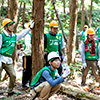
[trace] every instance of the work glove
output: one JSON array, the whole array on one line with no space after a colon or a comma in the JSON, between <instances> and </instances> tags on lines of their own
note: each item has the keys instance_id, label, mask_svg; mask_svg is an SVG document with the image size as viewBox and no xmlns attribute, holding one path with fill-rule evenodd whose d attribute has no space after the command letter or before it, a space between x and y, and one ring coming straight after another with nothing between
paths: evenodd
<instances>
[{"instance_id":1,"label":"work glove","mask_svg":"<svg viewBox=\"0 0 100 100\"><path fill-rule=\"evenodd\" d=\"M63 61L66 62L67 60L67 56L64 56L64 57Z\"/></svg>"},{"instance_id":2,"label":"work glove","mask_svg":"<svg viewBox=\"0 0 100 100\"><path fill-rule=\"evenodd\" d=\"M99 59L97 64L99 67L100 69L100 61Z\"/></svg>"},{"instance_id":3,"label":"work glove","mask_svg":"<svg viewBox=\"0 0 100 100\"><path fill-rule=\"evenodd\" d=\"M33 19L30 23L30 28L32 29L34 27L34 23Z\"/></svg>"},{"instance_id":4,"label":"work glove","mask_svg":"<svg viewBox=\"0 0 100 100\"><path fill-rule=\"evenodd\" d=\"M84 69L88 66L87 65L86 63L82 63L84 64L82 65Z\"/></svg>"},{"instance_id":5,"label":"work glove","mask_svg":"<svg viewBox=\"0 0 100 100\"><path fill-rule=\"evenodd\" d=\"M70 69L68 65L66 64L64 64L63 68L63 72L62 77L65 78L70 74Z\"/></svg>"}]
</instances>

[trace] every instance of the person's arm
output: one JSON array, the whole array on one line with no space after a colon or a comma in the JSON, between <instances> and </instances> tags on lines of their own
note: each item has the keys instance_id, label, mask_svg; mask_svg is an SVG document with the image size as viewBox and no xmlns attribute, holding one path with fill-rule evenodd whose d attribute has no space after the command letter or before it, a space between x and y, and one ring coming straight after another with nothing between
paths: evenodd
<instances>
[{"instance_id":1,"label":"person's arm","mask_svg":"<svg viewBox=\"0 0 100 100\"><path fill-rule=\"evenodd\" d=\"M28 35L28 32L32 29L29 28L27 29L26 29L20 33L16 34L17 37L16 40L17 41L24 37L27 33Z\"/></svg>"},{"instance_id":2,"label":"person's arm","mask_svg":"<svg viewBox=\"0 0 100 100\"><path fill-rule=\"evenodd\" d=\"M47 48L47 37L45 33L44 36L44 48Z\"/></svg>"},{"instance_id":3,"label":"person's arm","mask_svg":"<svg viewBox=\"0 0 100 100\"><path fill-rule=\"evenodd\" d=\"M82 57L81 55L82 61L84 63L86 63L85 58L85 45L83 41L82 44L82 49L81 53Z\"/></svg>"},{"instance_id":4,"label":"person's arm","mask_svg":"<svg viewBox=\"0 0 100 100\"><path fill-rule=\"evenodd\" d=\"M0 53L1 53L2 41L2 35L0 33Z\"/></svg>"},{"instance_id":5,"label":"person's arm","mask_svg":"<svg viewBox=\"0 0 100 100\"><path fill-rule=\"evenodd\" d=\"M30 44L31 38L29 34L28 33L25 37L25 45L31 47L31 42Z\"/></svg>"},{"instance_id":6,"label":"person's arm","mask_svg":"<svg viewBox=\"0 0 100 100\"><path fill-rule=\"evenodd\" d=\"M98 45L98 58L99 56L98 60L100 60L100 42Z\"/></svg>"},{"instance_id":7,"label":"person's arm","mask_svg":"<svg viewBox=\"0 0 100 100\"><path fill-rule=\"evenodd\" d=\"M54 80L52 78L50 75L49 71L48 70L44 70L42 74L42 75L51 86L53 87L63 82L64 82L64 78L61 76Z\"/></svg>"},{"instance_id":8,"label":"person's arm","mask_svg":"<svg viewBox=\"0 0 100 100\"><path fill-rule=\"evenodd\" d=\"M95 36L97 36L98 27L95 31Z\"/></svg>"},{"instance_id":9,"label":"person's arm","mask_svg":"<svg viewBox=\"0 0 100 100\"><path fill-rule=\"evenodd\" d=\"M64 39L62 35L62 51L65 57L65 48Z\"/></svg>"}]
</instances>

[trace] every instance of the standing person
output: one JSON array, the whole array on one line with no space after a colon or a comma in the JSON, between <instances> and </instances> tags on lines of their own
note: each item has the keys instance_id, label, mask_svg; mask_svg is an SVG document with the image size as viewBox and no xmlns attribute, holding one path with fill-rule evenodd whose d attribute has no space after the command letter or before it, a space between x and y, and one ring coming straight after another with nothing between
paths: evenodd
<instances>
[{"instance_id":1,"label":"standing person","mask_svg":"<svg viewBox=\"0 0 100 100\"><path fill-rule=\"evenodd\" d=\"M32 68L32 60L31 55L32 41L32 35L30 30L29 32L24 38L24 46L23 55L24 53L23 58L23 72L22 83L22 87L25 89L29 88L29 85L31 81L32 71L31 66ZM28 29L30 26L30 21L28 24Z\"/></svg>"},{"instance_id":2,"label":"standing person","mask_svg":"<svg viewBox=\"0 0 100 100\"><path fill-rule=\"evenodd\" d=\"M64 55L64 60L68 59L67 58L65 55L64 48L65 47L64 44L64 40L62 34L57 33L58 31L58 23L55 21L51 21L49 25L50 29L49 33L46 33L44 36L44 47L47 51L47 54L45 58L46 60L46 65L50 65L49 64L47 60L47 56L50 52L55 51L53 52L58 52L61 57L62 55L62 50ZM58 69L58 73L61 74L62 70L62 66L60 63L60 67Z\"/></svg>"},{"instance_id":3,"label":"standing person","mask_svg":"<svg viewBox=\"0 0 100 100\"><path fill-rule=\"evenodd\" d=\"M25 30L21 33L17 34L13 33L14 29L14 26L13 25L15 22L8 18L5 18L2 23L3 25L4 30L0 35L0 80L1 78L1 73L4 68L5 70L9 76L10 77L8 90L8 94L9 96L15 93L13 90L13 88L15 84L16 76L15 71L13 65L13 61L11 57L14 51L16 42L17 41L19 40L27 34L31 29L32 28L34 27L34 22L32 23L31 24L30 28L29 28Z\"/></svg>"},{"instance_id":4,"label":"standing person","mask_svg":"<svg viewBox=\"0 0 100 100\"><path fill-rule=\"evenodd\" d=\"M31 90L30 92L33 98L33 100L37 97L38 97L38 100L46 100L54 94L55 94L60 87L60 83L64 82L64 79L70 74L70 70L69 68L65 68L63 73L62 76L57 76L56 78L57 73L56 75L57 70L55 69L59 68L60 64L60 58L58 54L56 53L58 52L50 52L48 55L48 59L50 66L46 66L39 71L34 78L31 84Z\"/></svg>"},{"instance_id":5,"label":"standing person","mask_svg":"<svg viewBox=\"0 0 100 100\"><path fill-rule=\"evenodd\" d=\"M100 84L100 79L98 71L99 73L98 65L100 68L100 47L98 41L99 40L94 39L95 32L94 31L92 28L89 28L87 32L88 38L85 40L84 41L82 45L82 56L83 68L82 75L83 73L82 78L81 86L82 84L84 86L86 81L86 77L90 68L91 66L92 68L92 70L94 75L97 82L99 82L99 86Z\"/></svg>"},{"instance_id":6,"label":"standing person","mask_svg":"<svg viewBox=\"0 0 100 100\"><path fill-rule=\"evenodd\" d=\"M95 31L95 35L96 37L99 41L100 43L100 27L98 27Z\"/></svg>"},{"instance_id":7,"label":"standing person","mask_svg":"<svg viewBox=\"0 0 100 100\"><path fill-rule=\"evenodd\" d=\"M87 38L87 34L88 26L86 25L85 24L81 33L80 32L80 37L82 41L86 40Z\"/></svg>"}]
</instances>

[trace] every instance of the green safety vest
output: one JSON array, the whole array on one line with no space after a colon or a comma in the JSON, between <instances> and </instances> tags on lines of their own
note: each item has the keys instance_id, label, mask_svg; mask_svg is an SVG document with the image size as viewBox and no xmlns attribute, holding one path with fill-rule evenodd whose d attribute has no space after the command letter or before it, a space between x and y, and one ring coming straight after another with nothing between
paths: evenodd
<instances>
[{"instance_id":1,"label":"green safety vest","mask_svg":"<svg viewBox=\"0 0 100 100\"><path fill-rule=\"evenodd\" d=\"M16 42L16 34L14 33L13 32L12 37L6 36L4 32L0 34L2 35L2 40L3 41L1 49L1 55L2 55L6 56L11 57L14 51Z\"/></svg>"},{"instance_id":2,"label":"green safety vest","mask_svg":"<svg viewBox=\"0 0 100 100\"><path fill-rule=\"evenodd\" d=\"M47 40L47 53L49 53L53 51L55 52L59 52L59 37L60 37L57 33L56 36L52 36L51 34L47 33L46 32Z\"/></svg>"},{"instance_id":3,"label":"green safety vest","mask_svg":"<svg viewBox=\"0 0 100 100\"><path fill-rule=\"evenodd\" d=\"M30 44L32 44L32 34L31 33L27 33L29 34L31 39L30 40ZM25 36L24 38L24 51L26 47L25 40ZM26 34L26 36L27 36L27 35Z\"/></svg>"},{"instance_id":4,"label":"green safety vest","mask_svg":"<svg viewBox=\"0 0 100 100\"><path fill-rule=\"evenodd\" d=\"M39 80L41 76L43 71L46 70L48 70L49 71L51 76L53 79L54 81L55 79L55 74L57 71L58 70L53 71L49 68L46 66L40 70L33 79L31 85L32 86L34 86Z\"/></svg>"},{"instance_id":5,"label":"green safety vest","mask_svg":"<svg viewBox=\"0 0 100 100\"><path fill-rule=\"evenodd\" d=\"M98 31L97 33L99 38L100 38L100 28L99 26Z\"/></svg>"},{"instance_id":6,"label":"green safety vest","mask_svg":"<svg viewBox=\"0 0 100 100\"><path fill-rule=\"evenodd\" d=\"M98 40L95 40L95 45L96 45L95 49L96 53L95 55L91 55L90 53L91 49L91 43L88 42L88 46L89 50L87 51L85 51L85 59L88 60L97 60L98 58ZM86 41L83 42L86 44Z\"/></svg>"},{"instance_id":7,"label":"green safety vest","mask_svg":"<svg viewBox=\"0 0 100 100\"><path fill-rule=\"evenodd\" d=\"M82 39L83 41L86 40L87 36L85 33L85 30L83 30L82 33L81 41Z\"/></svg>"}]
</instances>

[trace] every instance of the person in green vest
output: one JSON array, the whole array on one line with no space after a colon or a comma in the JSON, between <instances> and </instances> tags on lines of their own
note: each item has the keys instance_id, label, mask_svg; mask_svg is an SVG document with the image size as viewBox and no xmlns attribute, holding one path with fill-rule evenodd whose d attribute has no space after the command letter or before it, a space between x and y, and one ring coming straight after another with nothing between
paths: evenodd
<instances>
[{"instance_id":1,"label":"person in green vest","mask_svg":"<svg viewBox=\"0 0 100 100\"><path fill-rule=\"evenodd\" d=\"M82 78L82 80L81 85L84 86L86 82L86 77L91 66L92 68L92 70L94 75L97 82L99 82L99 87L100 85L100 79L98 71L99 73L98 65L100 68L100 48L99 43L97 39L94 39L95 33L93 29L91 28L89 28L87 32L88 38L85 40L84 41L82 45L82 56L83 68L82 75L83 73Z\"/></svg>"},{"instance_id":2,"label":"person in green vest","mask_svg":"<svg viewBox=\"0 0 100 100\"><path fill-rule=\"evenodd\" d=\"M22 63L23 67L22 78L22 88L24 89L28 89L31 82L32 71L31 67L32 69L32 60L31 55L32 51L31 53L32 43L32 35L30 30L29 32L24 38L24 46L23 55L22 60L23 58L23 65ZM30 26L30 21L28 24L28 29Z\"/></svg>"},{"instance_id":3,"label":"person in green vest","mask_svg":"<svg viewBox=\"0 0 100 100\"><path fill-rule=\"evenodd\" d=\"M86 40L87 38L87 34L88 26L86 25L85 24L81 33L80 32L80 37L82 41Z\"/></svg>"},{"instance_id":4,"label":"person in green vest","mask_svg":"<svg viewBox=\"0 0 100 100\"><path fill-rule=\"evenodd\" d=\"M9 76L10 77L9 82L8 92L8 96L9 96L15 93L13 90L15 84L16 76L15 71L13 65L13 61L11 57L12 57L15 47L16 41L20 40L22 38L27 34L28 34L28 33L34 26L34 22L32 22L30 28L26 29L22 32L18 34L15 34L14 32L14 28L13 24L16 22L11 20L12 19L6 18L5 18L2 23L4 30L1 34L0 32L0 81L1 79L1 73L4 68L5 70Z\"/></svg>"},{"instance_id":5,"label":"person in green vest","mask_svg":"<svg viewBox=\"0 0 100 100\"><path fill-rule=\"evenodd\" d=\"M33 98L33 100L34 100L37 96L38 100L46 100L54 94L55 94L60 87L60 83L64 82L64 79L70 74L70 70L69 67L65 67L63 70L63 73L60 77L58 73L57 75L57 68L59 68L60 64L60 58L57 52L50 52L48 55L48 59L50 66L46 66L41 69L35 76L32 81L31 86L31 88L30 93Z\"/></svg>"},{"instance_id":6,"label":"person in green vest","mask_svg":"<svg viewBox=\"0 0 100 100\"><path fill-rule=\"evenodd\" d=\"M99 41L100 43L100 27L98 27L95 31L95 35L96 37Z\"/></svg>"},{"instance_id":7,"label":"person in green vest","mask_svg":"<svg viewBox=\"0 0 100 100\"><path fill-rule=\"evenodd\" d=\"M48 65L49 64L47 60L47 55L51 52L53 51L58 52L62 60L63 60L63 54L64 56L64 60L68 59L67 58L65 54L65 50L64 47L65 49L64 41L63 37L61 33L57 33L58 31L58 23L57 22L53 20L54 21L51 21L49 25L50 29L49 33L44 34L44 47L47 52L46 57L45 55L46 65ZM58 73L61 74L62 70L62 66L60 63L60 67L58 69Z\"/></svg>"}]
</instances>

